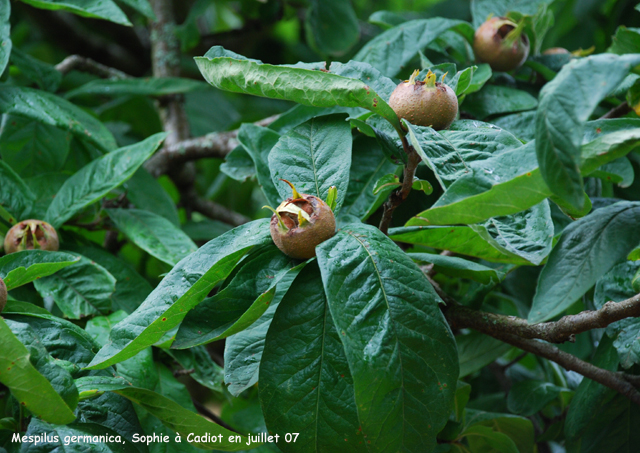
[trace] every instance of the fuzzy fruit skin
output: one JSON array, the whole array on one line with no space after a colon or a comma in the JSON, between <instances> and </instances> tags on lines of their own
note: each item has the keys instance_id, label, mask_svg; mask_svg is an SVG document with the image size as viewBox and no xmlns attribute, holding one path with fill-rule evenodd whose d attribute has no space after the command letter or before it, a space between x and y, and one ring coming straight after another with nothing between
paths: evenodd
<instances>
[{"instance_id":1,"label":"fuzzy fruit skin","mask_svg":"<svg viewBox=\"0 0 640 453\"><path fill-rule=\"evenodd\" d=\"M5 237L4 242L5 253L8 254L25 250L37 249L51 251L59 251L59 240L56 230L48 223L40 220L32 219L19 222L11 228Z\"/></svg>"},{"instance_id":2,"label":"fuzzy fruit skin","mask_svg":"<svg viewBox=\"0 0 640 453\"><path fill-rule=\"evenodd\" d=\"M423 126L429 126L436 130L447 129L455 119L458 112L458 102L457 97L451 88L444 84L436 82L434 87L430 87L420 80L413 83L401 82L391 94L389 104L399 117L405 119L414 125Z\"/></svg>"},{"instance_id":3,"label":"fuzzy fruit skin","mask_svg":"<svg viewBox=\"0 0 640 453\"><path fill-rule=\"evenodd\" d=\"M2 312L6 305L8 295L6 286L2 278L0 278L0 313Z\"/></svg>"},{"instance_id":4,"label":"fuzzy fruit skin","mask_svg":"<svg viewBox=\"0 0 640 453\"><path fill-rule=\"evenodd\" d=\"M329 206L322 200L314 196L306 194L300 194L302 199L306 200L311 209L309 213L310 217L309 223L300 227L293 225L292 221L283 215L283 219L290 229L284 232L279 228L277 216L274 214L271 219L270 230L272 238L276 246L284 253L288 256L295 259L306 260L316 256L315 247L321 243L335 235L336 226L335 217ZM282 214L281 208L297 199L291 197L282 202L283 203L275 210Z\"/></svg>"},{"instance_id":5,"label":"fuzzy fruit skin","mask_svg":"<svg viewBox=\"0 0 640 453\"><path fill-rule=\"evenodd\" d=\"M494 71L500 71L507 72L516 69L522 65L527 58L530 46L528 38L524 33L514 42L512 46L508 46L504 39L507 33L515 27L515 24L508 19L503 17L492 17L481 25L475 32L473 47L474 52L478 60L489 64Z\"/></svg>"}]
</instances>

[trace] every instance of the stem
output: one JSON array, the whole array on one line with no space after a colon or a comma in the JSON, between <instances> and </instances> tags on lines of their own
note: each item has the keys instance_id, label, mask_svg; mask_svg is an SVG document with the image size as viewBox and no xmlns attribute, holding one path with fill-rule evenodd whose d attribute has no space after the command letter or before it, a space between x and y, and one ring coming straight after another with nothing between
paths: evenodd
<instances>
[{"instance_id":1,"label":"stem","mask_svg":"<svg viewBox=\"0 0 640 453\"><path fill-rule=\"evenodd\" d=\"M407 198L412 189L416 169L421 160L419 156L413 147L409 145L405 135L400 135L404 150L408 157L408 161L404 168L403 177L403 184L399 189L391 193L389 199L385 202L383 215L379 227L382 232L387 236L395 209Z\"/></svg>"}]
</instances>

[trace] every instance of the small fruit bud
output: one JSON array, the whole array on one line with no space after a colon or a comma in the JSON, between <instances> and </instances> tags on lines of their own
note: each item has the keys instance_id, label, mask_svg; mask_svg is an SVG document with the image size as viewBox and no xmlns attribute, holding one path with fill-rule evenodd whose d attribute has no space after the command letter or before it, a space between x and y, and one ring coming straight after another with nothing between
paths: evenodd
<instances>
[{"instance_id":1,"label":"small fruit bud","mask_svg":"<svg viewBox=\"0 0 640 453\"><path fill-rule=\"evenodd\" d=\"M6 285L3 280L4 279L0 278L0 313L2 312L6 305L8 294Z\"/></svg>"},{"instance_id":2,"label":"small fruit bud","mask_svg":"<svg viewBox=\"0 0 640 453\"><path fill-rule=\"evenodd\" d=\"M329 207L334 212L337 205L337 187L332 185L329 189L327 198L326 202Z\"/></svg>"},{"instance_id":3,"label":"small fruit bud","mask_svg":"<svg viewBox=\"0 0 640 453\"><path fill-rule=\"evenodd\" d=\"M516 69L522 65L527 58L530 46L527 35L523 33L524 23L518 24L504 17L492 17L482 24L475 32L473 47L474 52L478 60L489 64L494 71L502 71L506 72Z\"/></svg>"},{"instance_id":4,"label":"small fruit bud","mask_svg":"<svg viewBox=\"0 0 640 453\"><path fill-rule=\"evenodd\" d=\"M400 118L404 118L414 125L431 127L436 130L447 129L455 119L458 112L458 101L455 93L450 87L441 82L436 82L436 75L429 70L424 82L416 80L419 71L415 70L409 80L400 83L390 96L389 104Z\"/></svg>"},{"instance_id":5,"label":"small fruit bud","mask_svg":"<svg viewBox=\"0 0 640 453\"><path fill-rule=\"evenodd\" d=\"M328 204L313 195L299 193L290 182L282 180L291 186L293 192L293 196L285 200L275 209L265 206L274 213L271 219L270 230L272 238L276 246L285 254L295 259L306 260L316 255L315 247L319 244L332 237L335 233L336 224L334 215Z\"/></svg>"},{"instance_id":6,"label":"small fruit bud","mask_svg":"<svg viewBox=\"0 0 640 453\"><path fill-rule=\"evenodd\" d=\"M40 220L30 219L19 222L10 229L4 239L4 245L5 253L8 254L20 251L36 249L51 251L57 251L59 248L59 242L57 232L49 223Z\"/></svg>"}]
</instances>

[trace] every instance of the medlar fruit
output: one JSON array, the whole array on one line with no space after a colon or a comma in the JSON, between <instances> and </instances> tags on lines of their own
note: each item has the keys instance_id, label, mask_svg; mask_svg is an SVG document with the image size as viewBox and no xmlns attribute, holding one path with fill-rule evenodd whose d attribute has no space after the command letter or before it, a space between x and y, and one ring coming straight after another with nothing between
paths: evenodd
<instances>
[{"instance_id":1,"label":"medlar fruit","mask_svg":"<svg viewBox=\"0 0 640 453\"><path fill-rule=\"evenodd\" d=\"M492 17L482 24L475 32L473 47L474 52L478 60L489 64L494 71L500 71L507 72L516 69L522 65L527 58L530 46L527 35L523 33L523 24L519 25L504 17Z\"/></svg>"},{"instance_id":2,"label":"medlar fruit","mask_svg":"<svg viewBox=\"0 0 640 453\"><path fill-rule=\"evenodd\" d=\"M293 192L292 197L286 199L275 209L265 205L265 208L271 209L274 213L271 219L270 230L272 238L276 246L289 257L301 260L306 260L316 256L315 246L334 236L336 228L335 218L331 208L326 202L312 195L298 193L294 186L289 181L283 180L291 187Z\"/></svg>"},{"instance_id":3,"label":"medlar fruit","mask_svg":"<svg viewBox=\"0 0 640 453\"><path fill-rule=\"evenodd\" d=\"M8 254L20 251L36 249L51 251L57 251L59 248L59 240L56 230L48 223L40 220L32 219L19 222L10 229L4 239L4 245L5 253Z\"/></svg>"},{"instance_id":4,"label":"medlar fruit","mask_svg":"<svg viewBox=\"0 0 640 453\"><path fill-rule=\"evenodd\" d=\"M414 125L431 127L436 130L447 129L455 119L458 112L458 103L457 96L451 88L443 83L436 81L436 76L430 69L424 81L415 80L419 72L415 70L408 81L401 82L392 93L389 100L389 104L400 118L404 118Z\"/></svg>"}]
</instances>

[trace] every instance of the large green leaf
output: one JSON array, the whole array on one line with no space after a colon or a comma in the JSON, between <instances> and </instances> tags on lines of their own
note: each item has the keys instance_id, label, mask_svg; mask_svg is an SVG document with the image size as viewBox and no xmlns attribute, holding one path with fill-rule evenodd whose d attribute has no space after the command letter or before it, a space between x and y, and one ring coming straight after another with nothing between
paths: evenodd
<instances>
[{"instance_id":1,"label":"large green leaf","mask_svg":"<svg viewBox=\"0 0 640 453\"><path fill-rule=\"evenodd\" d=\"M595 287L593 299L596 308L600 310L608 301L620 302L636 295L632 282L634 277L640 269L640 261L626 261L615 266L606 274L599 279ZM627 369L640 362L640 319L636 317L622 319L610 324L606 328L607 335L614 340L613 345L618 352L618 358L621 365Z\"/></svg>"},{"instance_id":2,"label":"large green leaf","mask_svg":"<svg viewBox=\"0 0 640 453\"><path fill-rule=\"evenodd\" d=\"M368 452L359 423L354 394L353 381L342 344L331 317L318 267L314 262L303 271L280 304L268 332L260 368L259 386L261 403L269 432L280 434L283 438L286 433L296 432L300 435L294 444L283 443L277 446L285 452L316 452L337 451Z\"/></svg>"},{"instance_id":3,"label":"large green leaf","mask_svg":"<svg viewBox=\"0 0 640 453\"><path fill-rule=\"evenodd\" d=\"M214 362L205 346L197 346L186 350L177 350L171 349L165 350L168 354L186 370L194 370L189 376L202 385L223 395L224 370L221 366Z\"/></svg>"},{"instance_id":4,"label":"large green leaf","mask_svg":"<svg viewBox=\"0 0 640 453\"><path fill-rule=\"evenodd\" d=\"M225 288L210 298L205 300L191 311L187 315L181 325L171 348L182 349L215 341L232 335L245 329L262 316L271 304L280 300L304 265L298 266L274 245L269 245L255 252L255 256L249 256L244 264Z\"/></svg>"},{"instance_id":5,"label":"large green leaf","mask_svg":"<svg viewBox=\"0 0 640 453\"><path fill-rule=\"evenodd\" d=\"M116 280L108 271L98 264L83 256L78 263L60 270L53 275L38 279L33 283L42 297L49 297L54 301L67 318L78 319L91 315L106 314L112 309L111 296L115 290Z\"/></svg>"},{"instance_id":6,"label":"large green leaf","mask_svg":"<svg viewBox=\"0 0 640 453\"><path fill-rule=\"evenodd\" d=\"M127 198L139 209L143 209L152 212L165 218L175 225L180 227L180 222L176 206L171 197L158 181L143 168L139 168L129 180L125 182L123 186L127 191Z\"/></svg>"},{"instance_id":7,"label":"large green leaf","mask_svg":"<svg viewBox=\"0 0 640 453\"><path fill-rule=\"evenodd\" d=\"M111 133L102 123L80 108L53 94L40 90L23 87L13 87L4 85L0 89L0 109L2 113L25 117L69 132L76 137L92 144L101 150L106 152L117 148L115 139Z\"/></svg>"},{"instance_id":8,"label":"large green leaf","mask_svg":"<svg viewBox=\"0 0 640 453\"><path fill-rule=\"evenodd\" d=\"M306 17L305 26L307 38L311 45L322 53L335 56L343 55L358 42L360 32L358 19L350 1L338 0L311 0Z\"/></svg>"},{"instance_id":9,"label":"large green leaf","mask_svg":"<svg viewBox=\"0 0 640 453\"><path fill-rule=\"evenodd\" d=\"M5 209L10 215L10 219L5 219L12 223L22 220L31 212L36 197L27 185L13 170L4 160L0 160L0 180L3 182L0 185L0 207Z\"/></svg>"},{"instance_id":10,"label":"large green leaf","mask_svg":"<svg viewBox=\"0 0 640 453\"><path fill-rule=\"evenodd\" d=\"M70 149L71 136L61 129L27 118L10 115L3 115L0 131L0 154L3 160L8 164L19 174L23 177L35 176L47 172L56 172L62 169Z\"/></svg>"},{"instance_id":11,"label":"large green leaf","mask_svg":"<svg viewBox=\"0 0 640 453\"><path fill-rule=\"evenodd\" d=\"M623 261L626 257L640 242L640 229L636 228L640 221L640 202L620 202L595 210L589 215L574 222L565 228L559 241L553 249L541 274L536 292L528 319L530 323L546 321L563 312L595 284L597 280L619 262Z\"/></svg>"},{"instance_id":12,"label":"large green leaf","mask_svg":"<svg viewBox=\"0 0 640 453\"><path fill-rule=\"evenodd\" d=\"M63 424L72 422L76 417L71 410L47 380L33 366L29 360L30 353L24 345L13 334L4 320L0 316L0 340L2 344L0 351L0 366L3 371L0 375L0 382L9 388L18 401L34 414L50 422Z\"/></svg>"},{"instance_id":13,"label":"large green leaf","mask_svg":"<svg viewBox=\"0 0 640 453\"><path fill-rule=\"evenodd\" d=\"M116 280L115 292L111 295L113 311L122 310L128 313L132 313L144 300L152 290L152 288L148 281L137 272L133 266L102 248L93 246L87 243L73 244L65 242L65 248L74 252L79 253L97 263L108 271Z\"/></svg>"},{"instance_id":14,"label":"large green leaf","mask_svg":"<svg viewBox=\"0 0 640 453\"><path fill-rule=\"evenodd\" d=\"M353 141L352 158L348 187L344 199L344 205L340 212L340 216L353 216L360 219L365 219L382 204L384 200L380 199L372 192L376 183L382 176L397 171L399 167L388 160L376 141L372 138L361 135Z\"/></svg>"},{"instance_id":15,"label":"large green leaf","mask_svg":"<svg viewBox=\"0 0 640 453\"><path fill-rule=\"evenodd\" d=\"M93 161L81 169L67 180L57 194L47 211L46 220L57 228L82 209L98 200L109 192L129 179L136 171L155 151L166 137L166 133L159 133L148 138L143 141L107 154L100 158Z\"/></svg>"},{"instance_id":16,"label":"large green leaf","mask_svg":"<svg viewBox=\"0 0 640 453\"><path fill-rule=\"evenodd\" d=\"M534 109L537 105L536 99L531 95L525 91L503 86L491 85L487 85L481 90L466 96L463 107L464 111L469 113L478 119L482 120L489 116L499 114L524 111Z\"/></svg>"},{"instance_id":17,"label":"large green leaf","mask_svg":"<svg viewBox=\"0 0 640 453\"><path fill-rule=\"evenodd\" d=\"M112 0L21 0L23 2L39 8L51 10L61 10L71 12L83 17L95 18L108 20L119 24L131 26L131 24L124 13L120 9Z\"/></svg>"},{"instance_id":18,"label":"large green leaf","mask_svg":"<svg viewBox=\"0 0 640 453\"><path fill-rule=\"evenodd\" d=\"M0 7L0 73L3 73L8 63L12 48L12 42L10 36L10 21L11 7L9 1L3 1Z\"/></svg>"},{"instance_id":19,"label":"large green leaf","mask_svg":"<svg viewBox=\"0 0 640 453\"><path fill-rule=\"evenodd\" d=\"M197 249L195 243L179 228L165 218L148 211L135 209L106 209L107 213L118 229L127 236L135 244L156 258L172 266Z\"/></svg>"},{"instance_id":20,"label":"large green leaf","mask_svg":"<svg viewBox=\"0 0 640 453\"><path fill-rule=\"evenodd\" d=\"M103 368L133 356L138 352L155 343L167 332L179 325L189 310L201 302L215 285L228 276L242 256L253 246L270 243L269 219L262 219L238 227L214 239L178 263L139 307L130 316L114 327L111 333L109 343L102 348L91 363L91 368Z\"/></svg>"},{"instance_id":21,"label":"large green leaf","mask_svg":"<svg viewBox=\"0 0 640 453\"><path fill-rule=\"evenodd\" d=\"M247 439L212 422L197 414L184 408L179 404L160 394L150 390L133 387L121 379L105 377L85 377L77 380L78 387L84 392L114 391L135 403L159 419L168 427L179 433L184 438L182 442L186 442L189 435L200 437L201 441L191 441L193 445L203 449L214 449L224 451L237 451L246 449ZM228 439L237 437L237 442Z\"/></svg>"},{"instance_id":22,"label":"large green leaf","mask_svg":"<svg viewBox=\"0 0 640 453\"><path fill-rule=\"evenodd\" d=\"M415 20L404 23L382 33L367 43L352 59L368 63L388 77L395 77L401 70L411 69L406 66L426 47L446 31L453 30L459 33L469 42L473 41L474 30L468 22L457 20L435 17L437 18Z\"/></svg>"},{"instance_id":23,"label":"large green leaf","mask_svg":"<svg viewBox=\"0 0 640 453\"><path fill-rule=\"evenodd\" d=\"M472 330L469 334L455 336L458 349L460 368L460 378L464 377L481 369L508 352L513 347L496 339Z\"/></svg>"},{"instance_id":24,"label":"large green leaf","mask_svg":"<svg viewBox=\"0 0 640 453\"><path fill-rule=\"evenodd\" d=\"M469 260L457 257L442 255L431 253L409 253L409 257L413 260L417 262L433 264L433 271L459 278L467 278L483 284L497 284L504 278L505 273L499 270L491 268Z\"/></svg>"},{"instance_id":25,"label":"large green leaf","mask_svg":"<svg viewBox=\"0 0 640 453\"><path fill-rule=\"evenodd\" d=\"M279 179L284 179L290 181L300 193L313 195L326 201L330 186L336 186L338 190L337 204L335 211L339 211L346 195L349 182L349 173L351 165L351 151L352 143L350 126L343 115L316 117L291 130L280 138L269 154L269 166L272 180L282 199L291 197L291 188Z\"/></svg>"},{"instance_id":26,"label":"large green leaf","mask_svg":"<svg viewBox=\"0 0 640 453\"><path fill-rule=\"evenodd\" d=\"M555 385L549 382L533 380L525 380L515 383L510 389L507 401L508 407L511 413L527 416L531 416L541 410L550 403L559 397L562 392L569 392L569 390Z\"/></svg>"},{"instance_id":27,"label":"large green leaf","mask_svg":"<svg viewBox=\"0 0 640 453\"><path fill-rule=\"evenodd\" d=\"M25 77L38 84L41 89L52 92L57 90L62 79L62 74L52 65L35 58L15 47L11 48L11 62L22 72Z\"/></svg>"},{"instance_id":28,"label":"large green leaf","mask_svg":"<svg viewBox=\"0 0 640 453\"><path fill-rule=\"evenodd\" d=\"M0 258L0 278L3 278L8 290L11 290L25 284L40 278L48 276L63 268L78 262L81 257L63 252L53 252L38 250L26 250L6 255Z\"/></svg>"},{"instance_id":29,"label":"large green leaf","mask_svg":"<svg viewBox=\"0 0 640 453\"><path fill-rule=\"evenodd\" d=\"M637 428L640 423L640 410L637 405L621 394L585 377L579 385L568 411L565 423L564 433L566 437L567 451L583 453L592 452L633 452L640 443L640 432ZM615 350L612 346L612 340L605 335L599 344L592 362L596 366L614 372L618 370L618 357Z\"/></svg>"},{"instance_id":30,"label":"large green leaf","mask_svg":"<svg viewBox=\"0 0 640 453\"><path fill-rule=\"evenodd\" d=\"M550 0L471 0L471 11L473 19L473 26L477 28L491 16L505 16L510 12L517 12L528 15L534 15L537 11L539 6L544 3L550 3Z\"/></svg>"},{"instance_id":31,"label":"large green leaf","mask_svg":"<svg viewBox=\"0 0 640 453\"><path fill-rule=\"evenodd\" d=\"M582 140L584 124L602 99L625 78L633 66L640 64L640 54L617 56L610 54L602 54L585 58L572 60L541 90L536 119L536 151L542 177L552 192L579 210L584 206L583 183L579 168L580 160L580 145Z\"/></svg>"},{"instance_id":32,"label":"large green leaf","mask_svg":"<svg viewBox=\"0 0 640 453\"><path fill-rule=\"evenodd\" d=\"M252 159L259 184L269 204L274 207L279 205L281 201L278 191L272 181L268 161L269 154L280 138L278 133L270 129L251 124L245 123L241 127L238 133L238 140Z\"/></svg>"},{"instance_id":33,"label":"large green leaf","mask_svg":"<svg viewBox=\"0 0 640 453\"><path fill-rule=\"evenodd\" d=\"M391 107L368 85L361 81L322 71L299 67L279 66L264 64L255 60L248 60L238 55L232 55L220 48L214 47L203 57L195 57L196 62L205 80L217 88L229 91L292 101L305 105L321 107L360 107L379 114L390 122L400 132L401 127L397 116Z\"/></svg>"},{"instance_id":34,"label":"large green leaf","mask_svg":"<svg viewBox=\"0 0 640 453\"><path fill-rule=\"evenodd\" d=\"M527 418L515 415L486 412L465 408L463 435L470 429L480 426L489 428L498 433L502 433L515 443L516 450L503 450L506 451L518 451L518 453L533 453L536 451L534 438L535 438L533 423ZM489 452L497 451L490 446L487 450L487 444L483 445L481 438L470 439L469 442L472 446L470 451ZM475 433L480 432L476 430Z\"/></svg>"},{"instance_id":35,"label":"large green leaf","mask_svg":"<svg viewBox=\"0 0 640 453\"><path fill-rule=\"evenodd\" d=\"M349 225L317 247L318 260L332 317L342 340L354 383L356 404L363 434L377 451L430 451L435 445L435 436L446 423L452 406L459 369L455 342L448 325L438 307L439 298L424 275L405 253L376 228L366 225Z\"/></svg>"},{"instance_id":36,"label":"large green leaf","mask_svg":"<svg viewBox=\"0 0 640 453\"><path fill-rule=\"evenodd\" d=\"M206 89L207 85L202 82L191 79L183 78L155 78L141 78L110 80L102 79L94 80L68 92L65 97L68 99L82 95L106 95L110 96L125 95L150 96L159 96L184 93Z\"/></svg>"}]
</instances>

